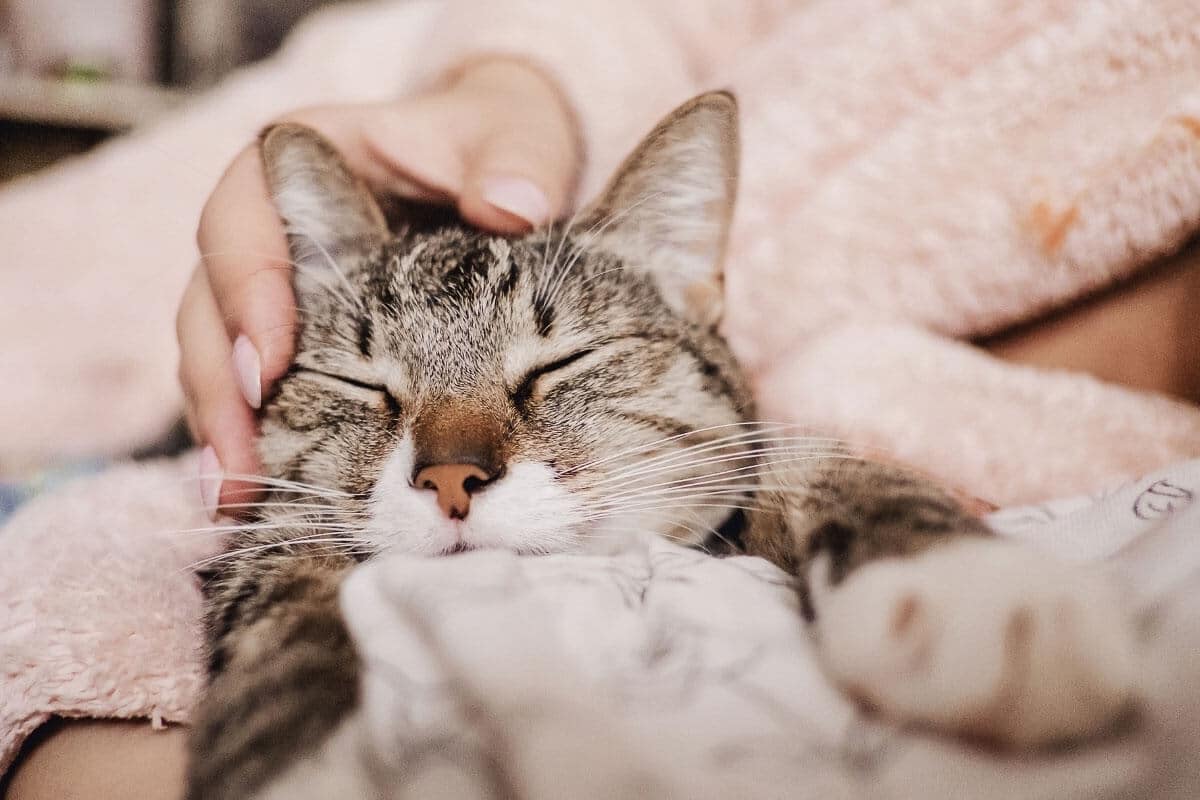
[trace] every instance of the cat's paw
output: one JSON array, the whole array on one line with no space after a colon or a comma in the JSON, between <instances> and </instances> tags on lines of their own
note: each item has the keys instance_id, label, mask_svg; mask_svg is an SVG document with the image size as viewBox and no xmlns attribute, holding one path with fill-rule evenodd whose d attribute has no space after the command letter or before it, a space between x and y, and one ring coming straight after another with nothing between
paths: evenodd
<instances>
[{"instance_id":1,"label":"cat's paw","mask_svg":"<svg viewBox=\"0 0 1200 800\"><path fill-rule=\"evenodd\" d=\"M1135 640L1131 618L1111 580L1093 568L1061 562L1036 549L988 539L973 539L939 547L914 558L885 560L861 567L835 588L814 587L820 600L817 621L821 657L830 676L847 692L889 718L1020 747L1030 747L1103 733L1130 704L1135 678Z\"/></svg>"}]
</instances>

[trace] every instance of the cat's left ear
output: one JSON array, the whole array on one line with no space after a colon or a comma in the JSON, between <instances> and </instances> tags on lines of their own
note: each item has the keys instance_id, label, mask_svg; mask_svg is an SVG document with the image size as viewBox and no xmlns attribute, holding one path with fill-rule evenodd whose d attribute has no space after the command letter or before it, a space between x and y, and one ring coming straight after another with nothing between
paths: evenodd
<instances>
[{"instance_id":1,"label":"cat's left ear","mask_svg":"<svg viewBox=\"0 0 1200 800\"><path fill-rule=\"evenodd\" d=\"M307 292L325 290L338 282L337 272L348 273L387 238L387 224L379 206L363 182L353 174L333 145L313 129L295 123L281 123L267 128L260 137L260 152L269 191L286 229L290 254L297 267L293 280L301 302Z\"/></svg>"},{"instance_id":2,"label":"cat's left ear","mask_svg":"<svg viewBox=\"0 0 1200 800\"><path fill-rule=\"evenodd\" d=\"M736 100L728 92L711 92L696 97L671 113L645 138L621 166L599 200L582 216L581 236L595 235L595 243L623 258L629 267L644 269L654 277L664 298L674 309L695 323L712 327L721 319L723 294L722 261L730 227L738 177L738 128Z\"/></svg>"}]
</instances>

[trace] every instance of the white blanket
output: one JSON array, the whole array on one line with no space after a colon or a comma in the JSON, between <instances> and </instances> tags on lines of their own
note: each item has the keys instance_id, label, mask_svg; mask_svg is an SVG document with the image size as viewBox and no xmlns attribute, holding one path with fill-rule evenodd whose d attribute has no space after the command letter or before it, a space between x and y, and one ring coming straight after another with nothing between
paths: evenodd
<instances>
[{"instance_id":1,"label":"white blanket","mask_svg":"<svg viewBox=\"0 0 1200 800\"><path fill-rule=\"evenodd\" d=\"M819 670L786 575L755 557L715 559L662 542L614 557L557 556L527 559L490 551L434 561L394 557L367 564L353 575L343 591L343 606L365 661L364 710L341 729L323 758L282 779L272 797L318 796L364 781L382 797L679 798L945 798L1200 797L1200 529L1200 462L1195 460L1105 495L1000 512L991 519L997 529L1068 558L1108 560L1141 615L1144 644L1138 709L1113 735L1084 746L1030 756L1004 753L918 731L902 731L872 719L831 688Z\"/></svg>"}]
</instances>

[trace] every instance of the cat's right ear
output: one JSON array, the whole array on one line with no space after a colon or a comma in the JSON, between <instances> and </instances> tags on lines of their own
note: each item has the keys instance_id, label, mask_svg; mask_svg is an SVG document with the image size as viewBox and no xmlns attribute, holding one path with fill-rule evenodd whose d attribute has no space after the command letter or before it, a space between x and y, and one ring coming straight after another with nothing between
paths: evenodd
<instances>
[{"instance_id":1,"label":"cat's right ear","mask_svg":"<svg viewBox=\"0 0 1200 800\"><path fill-rule=\"evenodd\" d=\"M291 258L295 263L294 283L300 303L308 292L326 291L339 280L338 273L347 274L387 238L387 224L379 206L361 179L354 175L336 149L314 129L294 123L281 123L267 128L260 136L260 153L269 192L285 226Z\"/></svg>"},{"instance_id":2,"label":"cat's right ear","mask_svg":"<svg viewBox=\"0 0 1200 800\"><path fill-rule=\"evenodd\" d=\"M584 239L617 254L631 267L643 270L654 279L665 301L685 318L706 327L716 326L722 311L722 260L730 227L738 173L738 129L737 106L732 94L717 91L700 95L671 112L638 146L624 162L598 200L580 216Z\"/></svg>"}]
</instances>

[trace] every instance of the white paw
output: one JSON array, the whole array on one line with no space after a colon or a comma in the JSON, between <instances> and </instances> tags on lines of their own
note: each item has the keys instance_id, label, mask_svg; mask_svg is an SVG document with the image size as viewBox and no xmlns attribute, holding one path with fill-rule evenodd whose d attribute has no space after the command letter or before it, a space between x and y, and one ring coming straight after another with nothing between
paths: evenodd
<instances>
[{"instance_id":1,"label":"white paw","mask_svg":"<svg viewBox=\"0 0 1200 800\"><path fill-rule=\"evenodd\" d=\"M1127 707L1136 675L1132 621L1111 581L1096 569L1064 563L1030 547L992 540L972 540L946 545L912 559L889 559L860 567L836 588L816 591L821 657L830 676L846 691L891 718L1024 747L1099 734Z\"/></svg>"}]
</instances>

